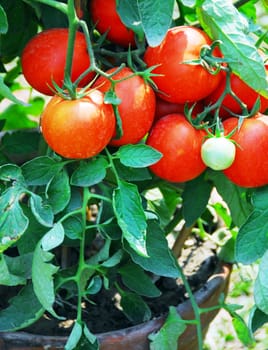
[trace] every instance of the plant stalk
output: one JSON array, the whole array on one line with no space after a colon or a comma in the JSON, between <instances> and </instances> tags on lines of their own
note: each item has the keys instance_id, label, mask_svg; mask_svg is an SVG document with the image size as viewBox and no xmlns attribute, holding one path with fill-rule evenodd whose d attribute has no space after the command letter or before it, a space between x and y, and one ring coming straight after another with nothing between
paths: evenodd
<instances>
[{"instance_id":1,"label":"plant stalk","mask_svg":"<svg viewBox=\"0 0 268 350\"><path fill-rule=\"evenodd\" d=\"M184 285L193 309L194 314L197 333L198 346L198 350L203 350L203 336L202 332L201 315L200 309L198 305L192 292L191 288L185 275L184 274L182 269L178 263L178 267L182 281Z\"/></svg>"}]
</instances>

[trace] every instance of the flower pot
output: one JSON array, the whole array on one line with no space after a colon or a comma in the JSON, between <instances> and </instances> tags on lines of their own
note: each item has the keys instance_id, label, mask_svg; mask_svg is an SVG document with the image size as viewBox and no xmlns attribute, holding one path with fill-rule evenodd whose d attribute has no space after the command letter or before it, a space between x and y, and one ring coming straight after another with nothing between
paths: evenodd
<instances>
[{"instance_id":1,"label":"flower pot","mask_svg":"<svg viewBox=\"0 0 268 350\"><path fill-rule=\"evenodd\" d=\"M139 325L115 331L99 334L97 336L99 340L101 350L149 350L149 344L148 335L158 331L165 320L166 315L164 315ZM63 350L67 337L55 337L29 334L25 332L14 332L0 333L0 350ZM212 275L203 287L194 293L198 305L205 308L217 305L219 297L222 293L226 294L228 287L232 267L228 264L220 264L218 272ZM187 326L186 331L180 336L178 345L180 350L193 350L197 349L197 343L196 326ZM176 307L177 311L183 319L194 319L194 314L190 302L187 300ZM202 314L202 323L203 335L206 334L208 327L215 317L219 310L214 310L207 313Z\"/></svg>"}]
</instances>

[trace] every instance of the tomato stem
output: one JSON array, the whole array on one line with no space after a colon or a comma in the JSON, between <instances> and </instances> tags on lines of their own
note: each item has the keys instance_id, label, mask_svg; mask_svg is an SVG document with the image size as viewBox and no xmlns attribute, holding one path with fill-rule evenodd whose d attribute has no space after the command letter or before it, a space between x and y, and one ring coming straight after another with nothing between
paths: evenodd
<instances>
[{"instance_id":1,"label":"tomato stem","mask_svg":"<svg viewBox=\"0 0 268 350\"><path fill-rule=\"evenodd\" d=\"M68 44L67 49L66 62L64 72L64 84L63 88L67 89L69 93L71 98L74 99L76 98L76 89L74 85L71 80L72 64L74 52L75 39L77 30L79 26L79 18L77 17L75 7L74 0L68 0L68 5L67 3L68 11L69 30L68 35Z\"/></svg>"}]
</instances>

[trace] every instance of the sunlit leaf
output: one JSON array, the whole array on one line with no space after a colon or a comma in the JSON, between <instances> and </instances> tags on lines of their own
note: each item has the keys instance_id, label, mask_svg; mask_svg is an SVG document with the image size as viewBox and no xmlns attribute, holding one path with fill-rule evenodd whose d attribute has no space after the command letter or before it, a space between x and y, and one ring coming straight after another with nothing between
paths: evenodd
<instances>
[{"instance_id":1,"label":"sunlit leaf","mask_svg":"<svg viewBox=\"0 0 268 350\"><path fill-rule=\"evenodd\" d=\"M221 40L221 49L224 56L230 60L229 64L233 71L244 81L255 90L268 98L268 83L264 66L263 60L255 45L253 38L250 36L249 31L248 23L245 17L241 15L230 0L223 2L220 0L205 0L202 5L197 10L202 26L209 35L215 40Z\"/></svg>"}]
</instances>

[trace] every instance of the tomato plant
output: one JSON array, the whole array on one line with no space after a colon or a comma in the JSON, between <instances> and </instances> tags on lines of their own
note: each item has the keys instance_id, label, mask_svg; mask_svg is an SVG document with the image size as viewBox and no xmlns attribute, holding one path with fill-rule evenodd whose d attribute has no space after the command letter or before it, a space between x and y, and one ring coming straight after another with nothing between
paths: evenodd
<instances>
[{"instance_id":1,"label":"tomato plant","mask_svg":"<svg viewBox=\"0 0 268 350\"><path fill-rule=\"evenodd\" d=\"M261 95L249 86L235 74L231 72L230 79L230 86L233 92L247 108L250 112L259 97L260 99L260 107L259 112L263 113L267 110L268 106L268 98ZM241 106L230 93L227 93L222 102L220 112L220 117L225 118L230 117L233 113L238 115L242 113L242 108ZM226 82L226 75L224 74L220 83L216 89L206 99L206 104L212 104L216 102L225 90ZM268 77L268 65L266 68L266 74Z\"/></svg>"},{"instance_id":2,"label":"tomato plant","mask_svg":"<svg viewBox=\"0 0 268 350\"><path fill-rule=\"evenodd\" d=\"M209 95L217 86L220 81L220 75L213 75L206 70L201 64L191 64L190 61L200 59L201 48L205 45L210 45L211 41L205 32L194 27L188 26L180 26L169 29L161 45L154 47L148 47L144 56L144 60L149 67L157 66L152 72L158 76L153 76L152 79L158 87L160 97L168 101L182 104L188 102L194 102L202 99ZM215 55L220 56L220 52L215 49Z\"/></svg>"},{"instance_id":3,"label":"tomato plant","mask_svg":"<svg viewBox=\"0 0 268 350\"><path fill-rule=\"evenodd\" d=\"M147 144L162 153L163 157L156 163L150 167L151 171L159 177L172 182L183 182L188 181L198 176L204 171L206 167L201 158L201 148L203 139L206 134L204 130L197 130L188 122L183 114L170 114L158 120L152 129L147 140Z\"/></svg>"},{"instance_id":4,"label":"tomato plant","mask_svg":"<svg viewBox=\"0 0 268 350\"><path fill-rule=\"evenodd\" d=\"M115 124L115 118L113 112L112 106L104 103L104 94L97 90L91 90L82 98L74 100L66 100L59 96L55 95L50 101L43 112L41 119L41 127L42 133L47 143L55 152L64 157L69 158L82 159L92 157L101 152L109 142L114 132Z\"/></svg>"},{"instance_id":5,"label":"tomato plant","mask_svg":"<svg viewBox=\"0 0 268 350\"><path fill-rule=\"evenodd\" d=\"M203 321L213 319L217 310L223 308L229 312L238 335L245 348L252 348L252 335L263 323L268 322L268 210L268 116L243 109L243 114L223 121L221 117L230 94L250 109L260 95L262 112L265 108L268 96L268 86L264 55L267 51L267 29L260 24L258 12L263 1L181 0L109 0L0 0L0 139L0 347L15 347L23 329L23 347L32 330L49 333L42 321L57 324L53 332L61 334L59 347L70 350L85 349L100 350L111 343L101 333L143 323L163 314L167 319L161 328L142 339L138 331L139 345L121 336L114 347L151 349L206 348L202 330L208 327ZM209 263L205 255L202 266L212 275L205 288L220 283L233 263L253 264L258 273L254 286L254 303L248 324L222 297L213 296L211 306L198 305L191 283L194 279L185 274L184 253L203 259L198 249L212 245ZM193 311L190 321L167 304L165 278L176 285L179 278L185 298ZM110 311L116 302L118 317L100 310L104 294ZM37 347L51 347L51 333L48 338L42 335ZM61 316L65 317L69 328L61 327ZM220 292L229 290L226 285L220 285ZM97 323L92 315L100 315ZM221 94L209 101L219 90ZM193 337L188 335L193 327Z\"/></svg>"},{"instance_id":6,"label":"tomato plant","mask_svg":"<svg viewBox=\"0 0 268 350\"><path fill-rule=\"evenodd\" d=\"M116 7L116 0L90 0L89 5L89 13L96 28L101 34L105 34L108 40L109 40L113 43L126 47L130 45L134 47L135 45L135 36L134 32L126 27L120 18L117 12Z\"/></svg>"},{"instance_id":7,"label":"tomato plant","mask_svg":"<svg viewBox=\"0 0 268 350\"><path fill-rule=\"evenodd\" d=\"M235 158L236 148L235 144L229 139L223 136L217 137L210 137L203 142L201 149L201 156L204 163L209 167L215 170L223 170L229 167L233 162Z\"/></svg>"},{"instance_id":8,"label":"tomato plant","mask_svg":"<svg viewBox=\"0 0 268 350\"><path fill-rule=\"evenodd\" d=\"M113 79L120 81L116 84L114 91L117 97L121 100L118 109L122 124L122 136L118 138L114 135L114 138L110 141L110 145L118 146L130 143L137 143L147 134L150 129L154 119L155 107L155 94L151 86L147 83L144 80L141 76L133 75L134 73L130 68L125 67L117 73L113 75ZM100 91L107 92L111 87L109 80L104 77L100 77L96 81L93 86L98 88ZM116 67L105 72L108 74L115 72Z\"/></svg>"},{"instance_id":9,"label":"tomato plant","mask_svg":"<svg viewBox=\"0 0 268 350\"><path fill-rule=\"evenodd\" d=\"M268 116L260 114L258 114L253 117L244 119L242 125L238 128L238 119L233 117L227 119L222 123L226 134L230 133L237 128L231 139L237 143L235 160L228 169L224 170L224 174L233 182L239 186L246 187L259 187L267 184L268 180L268 163L267 159L268 145Z\"/></svg>"},{"instance_id":10,"label":"tomato plant","mask_svg":"<svg viewBox=\"0 0 268 350\"><path fill-rule=\"evenodd\" d=\"M21 58L22 72L25 78L32 87L38 91L46 95L54 95L55 91L54 82L60 87L63 87L64 71L66 61L66 57L68 38L68 29L64 28L56 28L43 31L32 38L26 45L23 50ZM74 49L74 55L72 65L71 79L74 81L90 66L90 61L87 49L86 41L83 33L77 31ZM95 74L96 73L91 72L79 82L79 86L84 86L91 81Z\"/></svg>"}]
</instances>

